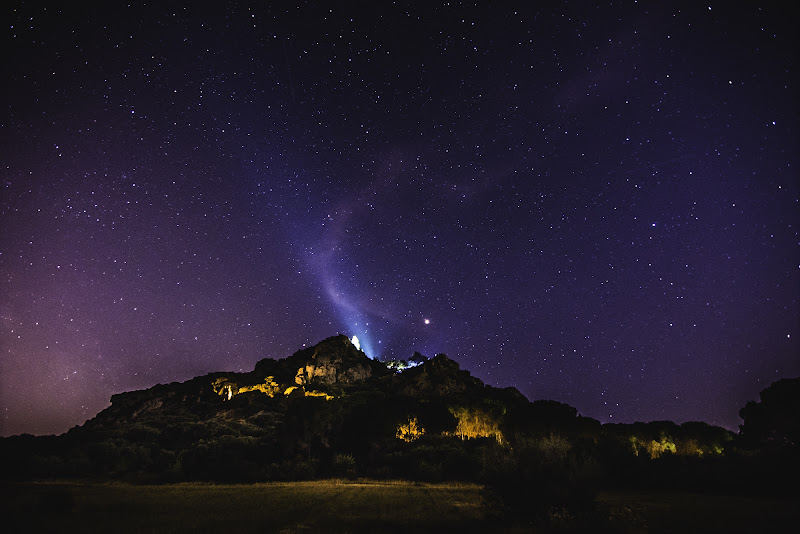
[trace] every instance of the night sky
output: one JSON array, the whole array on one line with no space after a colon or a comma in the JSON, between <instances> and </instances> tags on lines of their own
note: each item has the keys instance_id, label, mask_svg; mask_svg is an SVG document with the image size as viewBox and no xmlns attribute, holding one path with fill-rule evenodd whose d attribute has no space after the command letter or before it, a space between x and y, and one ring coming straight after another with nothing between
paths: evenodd
<instances>
[{"instance_id":1,"label":"night sky","mask_svg":"<svg viewBox=\"0 0 800 534\"><path fill-rule=\"evenodd\" d=\"M530 399L555 399L603 422L700 420L737 430L739 409L775 379L800 375L800 200L796 29L789 14L772 3L626 2L587 2L412 3L222 2L84 7L79 1L45 8L45 2L18 2L3 9L0 225L0 435L61 433L107 407L112 394L218 371L250 371L261 357L280 358L337 333L358 336L367 354L383 360L444 352L491 386L515 386Z\"/></svg>"}]
</instances>

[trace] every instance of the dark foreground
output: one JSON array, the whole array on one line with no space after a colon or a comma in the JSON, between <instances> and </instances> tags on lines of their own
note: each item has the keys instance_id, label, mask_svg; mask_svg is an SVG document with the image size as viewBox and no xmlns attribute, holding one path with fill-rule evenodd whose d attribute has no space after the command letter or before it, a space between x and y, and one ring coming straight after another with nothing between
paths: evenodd
<instances>
[{"instance_id":1,"label":"dark foreground","mask_svg":"<svg viewBox=\"0 0 800 534\"><path fill-rule=\"evenodd\" d=\"M386 532L565 532L586 531L632 533L705 532L792 532L800 519L796 502L792 499L740 497L678 493L601 493L598 498L596 524L579 523L568 517L556 518L546 527L535 528L502 524L484 498L483 487L473 484L429 484L408 482L346 481L325 481L239 485L215 485L196 483L157 485L136 485L108 483L57 482L4 484L1 510L7 531L49 532L251 532L308 533L324 532L347 533Z\"/></svg>"}]
</instances>

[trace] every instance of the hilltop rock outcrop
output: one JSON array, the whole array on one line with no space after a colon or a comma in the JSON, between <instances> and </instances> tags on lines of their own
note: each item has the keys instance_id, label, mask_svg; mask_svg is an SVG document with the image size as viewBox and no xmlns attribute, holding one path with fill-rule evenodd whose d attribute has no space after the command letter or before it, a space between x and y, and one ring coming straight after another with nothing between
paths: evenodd
<instances>
[{"instance_id":1,"label":"hilltop rock outcrop","mask_svg":"<svg viewBox=\"0 0 800 534\"><path fill-rule=\"evenodd\" d=\"M387 368L383 365L368 358L363 352L356 348L346 336L340 335L322 341L313 347L298 352L288 359L292 362L300 363L294 378L295 384L299 386L318 384L350 384L368 379L374 376L380 376L388 374Z\"/></svg>"},{"instance_id":2,"label":"hilltop rock outcrop","mask_svg":"<svg viewBox=\"0 0 800 534\"><path fill-rule=\"evenodd\" d=\"M482 391L485 386L481 380L472 376L467 370L461 370L457 362L449 358L444 354L439 354L423 364L404 371L398 379L399 388L403 394L413 397L433 397L448 396Z\"/></svg>"},{"instance_id":3,"label":"hilltop rock outcrop","mask_svg":"<svg viewBox=\"0 0 800 534\"><path fill-rule=\"evenodd\" d=\"M126 392L111 396L111 406L83 425L89 428L101 428L132 422L153 416L172 416L187 415L205 417L217 410L220 401L229 401L246 393L252 393L260 397L272 398L298 394L307 396L330 397L324 390L334 387L339 389L361 383L372 378L379 378L392 374L384 364L369 358L344 335L338 335L326 339L313 346L298 351L284 359L265 358L257 362L254 371L245 373L219 372L194 378L182 383L159 384L145 390Z\"/></svg>"}]
</instances>

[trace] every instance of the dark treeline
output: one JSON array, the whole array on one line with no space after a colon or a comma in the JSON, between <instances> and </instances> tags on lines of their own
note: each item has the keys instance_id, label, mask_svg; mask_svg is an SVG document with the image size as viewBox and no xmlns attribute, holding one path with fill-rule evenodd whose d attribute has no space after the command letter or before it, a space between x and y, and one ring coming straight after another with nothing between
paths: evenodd
<instances>
[{"instance_id":1,"label":"dark treeline","mask_svg":"<svg viewBox=\"0 0 800 534\"><path fill-rule=\"evenodd\" d=\"M415 354L414 368L402 363L389 366L368 359L340 335L282 360L263 360L252 373L220 373L112 397L112 406L85 424L59 436L14 436L0 440L3 476L12 479L72 478L111 479L145 483L188 481L244 482L301 480L332 477L478 482L486 485L493 508L504 515L545 516L561 509L577 516L590 513L598 489L678 490L746 494L796 494L800 462L800 379L782 379L761 392L761 401L748 403L741 411L743 423L739 434L700 422L677 424L668 421L601 425L598 421L578 415L576 408L554 401L529 401L515 389L487 387L443 354L429 360Z\"/></svg>"}]
</instances>

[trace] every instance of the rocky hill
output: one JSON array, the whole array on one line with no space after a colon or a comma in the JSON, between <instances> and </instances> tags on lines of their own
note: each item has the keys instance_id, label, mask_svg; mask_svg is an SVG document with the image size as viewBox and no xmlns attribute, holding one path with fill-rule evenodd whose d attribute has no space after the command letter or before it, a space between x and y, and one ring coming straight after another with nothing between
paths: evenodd
<instances>
[{"instance_id":1,"label":"rocky hill","mask_svg":"<svg viewBox=\"0 0 800 534\"><path fill-rule=\"evenodd\" d=\"M84 424L59 437L19 436L0 440L0 467L7 476L32 477L90 476L141 481L188 480L248 481L304 479L325 476L397 477L430 480L490 480L497 470L513 474L523 460L539 470L541 461L553 462L570 471L569 462L634 461L665 456L708 457L721 454L731 435L728 431L700 423L677 425L669 422L602 426L595 420L579 416L575 408L549 399L531 402L516 389L489 387L442 353L430 359L416 353L408 362L380 362L369 358L345 336L339 334L282 359L263 359L248 373L220 372L112 396L111 405Z\"/></svg>"},{"instance_id":2,"label":"rocky hill","mask_svg":"<svg viewBox=\"0 0 800 534\"><path fill-rule=\"evenodd\" d=\"M198 417L236 417L247 418L253 405L282 409L288 400L300 397L314 397L345 402L352 393L372 389L400 397L420 399L480 393L489 388L445 355L438 355L421 365L401 372L393 370L385 363L370 359L344 335L338 335L324 340L313 346L301 350L284 359L262 359L257 363L254 370L248 373L220 372L194 378L183 383L160 384L144 390L121 393L112 396L111 405L76 431L84 431L179 415ZM518 392L517 398L524 399Z\"/></svg>"}]
</instances>

